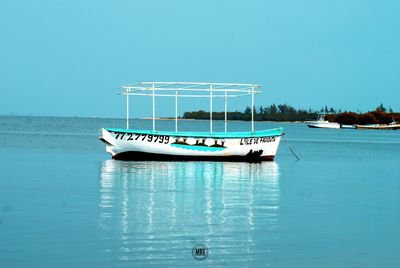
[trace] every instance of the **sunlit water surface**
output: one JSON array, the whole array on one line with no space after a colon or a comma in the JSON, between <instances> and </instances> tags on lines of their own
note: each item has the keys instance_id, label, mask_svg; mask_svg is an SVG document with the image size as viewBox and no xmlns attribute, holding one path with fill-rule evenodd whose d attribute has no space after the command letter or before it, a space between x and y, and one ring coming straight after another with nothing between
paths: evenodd
<instances>
[{"instance_id":1,"label":"sunlit water surface","mask_svg":"<svg viewBox=\"0 0 400 268\"><path fill-rule=\"evenodd\" d=\"M275 123L256 123L256 129L263 129L284 126L288 143L301 158L298 162L282 141L275 161L258 164L213 162L127 162L111 160L97 136L99 127L124 127L124 120L32 117L0 117L0 267L141 267L145 266L166 267L172 266L281 267L400 267L400 131L373 131L310 129L301 124ZM181 130L207 131L208 121L185 121L180 123ZM209 256L201 262L192 258L192 247L197 243L205 244L209 250ZM249 130L249 122L229 122L230 131ZM136 128L151 128L151 121L136 120L131 122ZM158 129L172 130L174 126L172 121L158 121ZM223 122L217 122L217 130L223 130Z\"/></svg>"}]
</instances>

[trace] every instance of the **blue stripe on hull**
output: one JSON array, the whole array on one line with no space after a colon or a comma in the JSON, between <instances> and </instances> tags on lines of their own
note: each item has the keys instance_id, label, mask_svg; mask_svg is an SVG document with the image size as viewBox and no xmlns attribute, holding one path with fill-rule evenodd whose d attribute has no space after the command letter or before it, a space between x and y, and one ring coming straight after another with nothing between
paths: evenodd
<instances>
[{"instance_id":1,"label":"blue stripe on hull","mask_svg":"<svg viewBox=\"0 0 400 268\"><path fill-rule=\"evenodd\" d=\"M175 144L171 144L169 145L178 148L190 150L201 151L208 151L212 152L221 151L227 148L223 147L219 147L201 146L191 145Z\"/></svg>"}]
</instances>

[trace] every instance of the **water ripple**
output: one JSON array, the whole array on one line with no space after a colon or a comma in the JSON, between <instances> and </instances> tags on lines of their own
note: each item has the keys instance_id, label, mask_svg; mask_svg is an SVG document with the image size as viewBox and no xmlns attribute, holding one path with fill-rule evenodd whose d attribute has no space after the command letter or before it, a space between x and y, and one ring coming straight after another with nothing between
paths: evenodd
<instances>
[{"instance_id":1,"label":"water ripple","mask_svg":"<svg viewBox=\"0 0 400 268\"><path fill-rule=\"evenodd\" d=\"M191 249L196 241L206 244L210 250L209 265L233 259L244 264L252 260L260 259L263 254L267 254L271 249L258 246L265 241L265 236L274 232L279 225L279 165L274 162L258 164L239 163L189 162L128 162L108 160L102 162L100 179L99 224L103 238L109 241L109 247L104 249L105 254L118 257L119 262L126 263L133 261L138 264L167 264L166 260L179 260L182 266L192 263ZM261 242L259 234L264 235Z\"/></svg>"}]
</instances>

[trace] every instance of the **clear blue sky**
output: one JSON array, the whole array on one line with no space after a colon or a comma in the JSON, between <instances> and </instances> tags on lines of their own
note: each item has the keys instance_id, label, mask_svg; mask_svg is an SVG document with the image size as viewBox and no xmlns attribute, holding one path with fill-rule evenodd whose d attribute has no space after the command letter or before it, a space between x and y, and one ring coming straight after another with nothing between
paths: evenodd
<instances>
[{"instance_id":1,"label":"clear blue sky","mask_svg":"<svg viewBox=\"0 0 400 268\"><path fill-rule=\"evenodd\" d=\"M124 99L116 94L117 86L139 81L187 81L248 82L262 84L264 93L256 98L256 105L268 105L272 103L287 103L298 108L319 108L326 105L338 108L364 111L374 108L382 103L400 112L400 0L333 0L193 1L145 1L55 0L41 1L1 0L0 5L0 114L115 117L124 116ZM142 98L134 100L135 116L143 117L151 115L150 101ZM164 99L157 101L157 116L174 115L173 100ZM181 104L181 110L208 109L207 102L187 102ZM230 104L231 109L245 109L247 99ZM216 108L221 111L223 107L221 102Z\"/></svg>"}]
</instances>

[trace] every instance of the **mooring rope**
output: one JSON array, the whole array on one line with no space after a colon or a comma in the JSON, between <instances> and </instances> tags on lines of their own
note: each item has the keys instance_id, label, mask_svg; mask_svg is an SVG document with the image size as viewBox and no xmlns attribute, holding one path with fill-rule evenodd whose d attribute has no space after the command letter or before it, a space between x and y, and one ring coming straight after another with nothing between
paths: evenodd
<instances>
[{"instance_id":1,"label":"mooring rope","mask_svg":"<svg viewBox=\"0 0 400 268\"><path fill-rule=\"evenodd\" d=\"M285 137L285 134L282 135L283 139L288 147L289 149L295 157L297 160L301 160L300 159L293 150L290 146Z\"/></svg>"}]
</instances>

